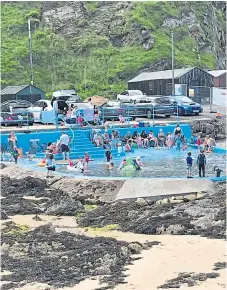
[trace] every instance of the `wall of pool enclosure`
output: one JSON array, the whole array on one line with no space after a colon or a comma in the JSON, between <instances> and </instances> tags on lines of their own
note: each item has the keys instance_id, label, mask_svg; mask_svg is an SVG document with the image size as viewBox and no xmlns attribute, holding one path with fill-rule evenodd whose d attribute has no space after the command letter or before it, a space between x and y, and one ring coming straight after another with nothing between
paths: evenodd
<instances>
[{"instance_id":1,"label":"wall of pool enclosure","mask_svg":"<svg viewBox=\"0 0 227 290\"><path fill-rule=\"evenodd\" d=\"M75 134L75 138L79 138L80 133L85 135L85 131L88 135L92 131L88 129L62 129L58 131L54 130L46 131L41 131L26 133L16 133L17 138L18 142L18 148L22 148L23 152L24 153L28 151L30 147L30 140L39 139L39 144L51 142L56 142L60 137L63 130L72 137L72 130ZM118 130L121 136L126 135L129 131L132 135L134 131L141 133L144 129L148 133L151 129L156 137L160 129L164 130L163 131L165 135L169 132L172 133L177 125L156 125L158 126L147 127L143 127L133 128L135 127L119 128L115 127L107 130L110 134L112 130ZM186 124L181 124L180 126L186 139L190 139L192 135L192 131L190 125ZM7 144L7 140L10 133L5 134L1 134L1 144ZM104 129L96 129L101 130L104 134ZM81 148L84 146L81 144Z\"/></svg>"}]
</instances>

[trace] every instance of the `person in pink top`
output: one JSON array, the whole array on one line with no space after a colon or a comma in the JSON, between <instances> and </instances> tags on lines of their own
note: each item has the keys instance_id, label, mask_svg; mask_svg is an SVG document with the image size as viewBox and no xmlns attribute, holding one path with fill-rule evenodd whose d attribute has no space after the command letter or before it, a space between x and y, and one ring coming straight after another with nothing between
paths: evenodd
<instances>
[{"instance_id":1,"label":"person in pink top","mask_svg":"<svg viewBox=\"0 0 227 290\"><path fill-rule=\"evenodd\" d=\"M84 158L85 166L87 170L88 168L88 164L90 160L90 157L88 153L86 151Z\"/></svg>"},{"instance_id":2,"label":"person in pink top","mask_svg":"<svg viewBox=\"0 0 227 290\"><path fill-rule=\"evenodd\" d=\"M199 150L200 150L200 147L202 143L201 138L201 136L199 135L196 142L197 145Z\"/></svg>"}]
</instances>

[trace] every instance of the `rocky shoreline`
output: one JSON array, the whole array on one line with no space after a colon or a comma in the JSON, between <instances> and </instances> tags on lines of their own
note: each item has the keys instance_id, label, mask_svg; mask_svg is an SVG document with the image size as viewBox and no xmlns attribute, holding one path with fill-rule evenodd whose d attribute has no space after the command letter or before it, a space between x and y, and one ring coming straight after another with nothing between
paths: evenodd
<instances>
[{"instance_id":1,"label":"rocky shoreline","mask_svg":"<svg viewBox=\"0 0 227 290\"><path fill-rule=\"evenodd\" d=\"M215 186L215 193L203 195L192 199L187 198L173 202L155 202L141 198L136 201L114 201L117 193L123 182L114 180L73 180L63 177L55 177L49 183L42 174L23 169L17 170L17 165L6 165L1 171L1 181L2 257L2 270L13 274L2 276L4 282L1 289L22 289L28 283L47 283L49 288L56 287L70 287L90 278L99 279L101 289L110 289L119 284L125 283L125 266L131 265L140 258L136 255L156 248L161 243L157 240L160 235L198 235L214 239L224 240L226 236L226 189L225 184L219 184ZM13 221L19 215L32 216L34 223L41 223L44 216L56 217L57 220L67 216L72 218L78 228L83 230L83 234L76 232L70 232L66 225L60 230L50 223L35 227L25 224L18 224ZM194 285L207 279L217 279L218 273L204 273L181 275L177 278L170 279L158 286L163 289L176 287L188 281ZM110 237L107 233L111 231L122 233L132 233L150 236L154 235L158 238L149 242L128 242ZM224 267L224 262L219 260L215 272ZM90 232L102 232L102 236L89 236Z\"/></svg>"}]
</instances>

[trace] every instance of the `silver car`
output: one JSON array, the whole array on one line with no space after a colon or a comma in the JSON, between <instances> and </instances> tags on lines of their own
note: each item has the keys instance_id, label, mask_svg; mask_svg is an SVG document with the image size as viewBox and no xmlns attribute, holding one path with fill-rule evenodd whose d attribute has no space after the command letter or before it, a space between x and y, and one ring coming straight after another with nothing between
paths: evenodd
<instances>
[{"instance_id":1,"label":"silver car","mask_svg":"<svg viewBox=\"0 0 227 290\"><path fill-rule=\"evenodd\" d=\"M140 99L145 97L146 95L147 94L143 94L143 92L139 90L126 90L121 93L117 95L117 100L123 102L131 102L136 103L140 101Z\"/></svg>"}]
</instances>

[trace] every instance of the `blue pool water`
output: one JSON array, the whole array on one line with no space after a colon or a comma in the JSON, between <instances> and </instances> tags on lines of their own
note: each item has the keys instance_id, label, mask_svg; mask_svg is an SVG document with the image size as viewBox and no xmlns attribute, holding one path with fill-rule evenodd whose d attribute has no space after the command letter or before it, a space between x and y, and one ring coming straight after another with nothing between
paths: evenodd
<instances>
[{"instance_id":1,"label":"blue pool water","mask_svg":"<svg viewBox=\"0 0 227 290\"><path fill-rule=\"evenodd\" d=\"M68 176L76 176L105 177L109 176L114 177L145 177L149 178L156 177L163 178L186 177L186 172L187 168L186 163L187 152L190 151L193 159L192 176L198 177L198 169L196 164L196 160L199 153L197 149L190 148L188 151L178 151L174 149L158 149L151 148L147 149L138 149L133 153L129 153L125 156L128 158L132 158L135 156L140 156L144 166L141 171L121 171L118 169L123 157L117 157L113 159L114 163L114 169L110 172L107 168L108 165L104 158L97 159L89 163L89 172L85 173L75 172L67 170L67 165L56 165L56 173ZM222 153L206 153L207 164L206 167L206 177L215 177L214 166L218 166L222 171L221 176L226 176L226 155ZM30 167L36 170L46 171L46 168L41 168L37 166L38 160L31 161L33 162L25 161L20 164L25 167Z\"/></svg>"}]
</instances>

